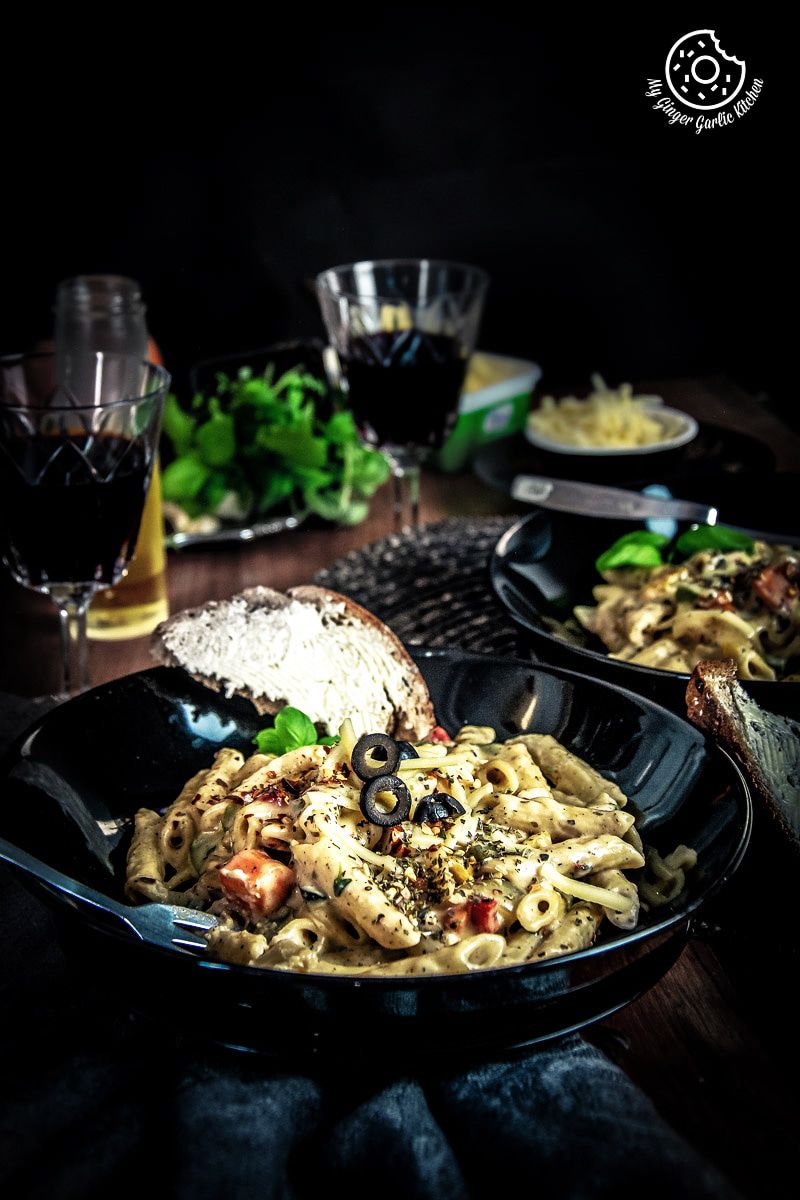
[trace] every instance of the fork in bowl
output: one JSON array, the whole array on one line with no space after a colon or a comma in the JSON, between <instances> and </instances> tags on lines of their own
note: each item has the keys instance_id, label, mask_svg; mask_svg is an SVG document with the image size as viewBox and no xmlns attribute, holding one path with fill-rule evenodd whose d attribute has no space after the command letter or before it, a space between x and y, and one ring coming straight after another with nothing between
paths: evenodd
<instances>
[{"instance_id":1,"label":"fork in bowl","mask_svg":"<svg viewBox=\"0 0 800 1200\"><path fill-rule=\"evenodd\" d=\"M136 907L121 904L55 870L21 849L0 838L0 859L56 890L82 907L104 915L125 926L141 940L162 947L173 947L182 952L199 952L208 949L205 941L192 935L193 931L208 931L218 924L216 916L183 906L158 903L151 903Z\"/></svg>"}]
</instances>

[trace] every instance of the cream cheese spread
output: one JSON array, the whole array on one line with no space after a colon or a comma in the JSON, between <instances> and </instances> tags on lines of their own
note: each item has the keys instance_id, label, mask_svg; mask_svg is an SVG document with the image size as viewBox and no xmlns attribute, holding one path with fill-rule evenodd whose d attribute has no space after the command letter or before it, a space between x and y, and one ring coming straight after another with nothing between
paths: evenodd
<instances>
[{"instance_id":1,"label":"cream cheese spread","mask_svg":"<svg viewBox=\"0 0 800 1200\"><path fill-rule=\"evenodd\" d=\"M248 689L254 697L290 704L304 711L310 719L336 734L344 718L356 713L363 718L366 730L384 731L392 727L395 707L390 697L404 697L408 690L404 665L394 654L392 644L382 632L348 615L345 605L331 603L320 609L293 599L282 608L254 607L243 599L235 598L173 622L164 632L163 644L187 671L221 681L228 696L239 689Z\"/></svg>"}]
</instances>

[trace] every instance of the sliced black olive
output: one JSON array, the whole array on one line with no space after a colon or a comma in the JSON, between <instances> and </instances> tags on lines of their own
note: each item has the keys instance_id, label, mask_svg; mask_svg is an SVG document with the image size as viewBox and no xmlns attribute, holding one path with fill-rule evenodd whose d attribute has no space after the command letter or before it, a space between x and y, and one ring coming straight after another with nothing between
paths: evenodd
<instances>
[{"instance_id":1,"label":"sliced black olive","mask_svg":"<svg viewBox=\"0 0 800 1200\"><path fill-rule=\"evenodd\" d=\"M371 780L361 791L360 806L363 814L371 823L381 826L390 826L398 824L408 818L411 808L411 795L405 783L395 775L384 775ZM378 798L383 793L392 793L397 799L392 811L387 811L378 804Z\"/></svg>"},{"instance_id":2,"label":"sliced black olive","mask_svg":"<svg viewBox=\"0 0 800 1200\"><path fill-rule=\"evenodd\" d=\"M378 777L389 776L395 771L400 756L397 745L391 737L381 733L372 733L361 736L356 743L351 754L351 763L353 771L362 781L366 782Z\"/></svg>"},{"instance_id":3,"label":"sliced black olive","mask_svg":"<svg viewBox=\"0 0 800 1200\"><path fill-rule=\"evenodd\" d=\"M431 824L437 821L443 820L450 816L449 809L442 803L432 798L425 798L418 803L415 812L415 821L419 823L426 823Z\"/></svg>"},{"instance_id":4,"label":"sliced black olive","mask_svg":"<svg viewBox=\"0 0 800 1200\"><path fill-rule=\"evenodd\" d=\"M418 758L419 754L416 748L409 741L401 740L396 743L399 753L399 757L400 761L409 759Z\"/></svg>"},{"instance_id":5,"label":"sliced black olive","mask_svg":"<svg viewBox=\"0 0 800 1200\"><path fill-rule=\"evenodd\" d=\"M422 799L416 806L414 820L420 823L431 823L457 815L463 815L466 810L460 802L447 794L440 792L436 792L432 796Z\"/></svg>"},{"instance_id":6,"label":"sliced black olive","mask_svg":"<svg viewBox=\"0 0 800 1200\"><path fill-rule=\"evenodd\" d=\"M444 802L449 808L452 815L461 815L465 814L466 810L463 804L453 797L441 793L437 793L436 796Z\"/></svg>"}]
</instances>

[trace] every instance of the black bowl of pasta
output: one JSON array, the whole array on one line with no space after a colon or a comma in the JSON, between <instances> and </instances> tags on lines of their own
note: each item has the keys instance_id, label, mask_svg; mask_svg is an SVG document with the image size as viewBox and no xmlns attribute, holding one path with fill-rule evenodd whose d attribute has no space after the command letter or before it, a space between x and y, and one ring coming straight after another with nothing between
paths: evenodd
<instances>
[{"instance_id":1,"label":"black bowl of pasta","mask_svg":"<svg viewBox=\"0 0 800 1200\"><path fill-rule=\"evenodd\" d=\"M549 661L627 687L680 713L686 712L685 693L692 668L700 658L737 658L742 685L764 709L797 718L800 710L800 581L782 575L788 557L792 571L800 572L797 538L776 535L768 543L742 536L743 549L678 553L675 561L653 569L599 572L597 564L622 539L651 537L641 524L536 509L513 525L498 541L490 565L490 581L497 597L514 622L528 634L534 652Z\"/></svg>"},{"instance_id":2,"label":"black bowl of pasta","mask_svg":"<svg viewBox=\"0 0 800 1200\"><path fill-rule=\"evenodd\" d=\"M54 908L70 948L133 1009L178 1022L183 1033L280 1057L390 1055L457 1054L532 1044L573 1030L617 1010L658 980L681 954L699 909L737 869L749 841L752 812L747 786L735 764L681 719L630 692L574 673L456 652L413 650L431 691L438 721L449 732L473 726L439 761L471 762L511 813L528 803L568 823L559 836L511 829L518 843L492 850L498 862L528 869L532 855L569 889L556 924L536 933L536 911L524 927L507 915L501 937L494 925L476 958L452 959L443 971L393 973L384 969L338 973L242 965L150 945L70 906L44 885L33 884ZM206 690L177 669L155 668L103 685L49 712L5 757L0 835L74 878L119 901L123 896L135 814L141 807L160 815L171 809L188 778L208 769L221 747L252 755L252 738L265 722L248 703ZM573 853L575 817L582 847L613 844L625 853L626 879L607 858L588 874L589 899L581 898L580 879L588 878ZM603 919L597 900L617 890L616 922ZM476 825L461 858L479 874ZM563 922L565 912L593 918L589 937L579 921ZM610 821L617 834L598 834L598 822ZM624 898L638 893L635 921ZM535 786L539 759L549 782ZM421 958L442 962L446 946ZM492 758L481 750L488 737L492 726ZM407 957L395 951L387 957L399 964Z\"/></svg>"}]
</instances>

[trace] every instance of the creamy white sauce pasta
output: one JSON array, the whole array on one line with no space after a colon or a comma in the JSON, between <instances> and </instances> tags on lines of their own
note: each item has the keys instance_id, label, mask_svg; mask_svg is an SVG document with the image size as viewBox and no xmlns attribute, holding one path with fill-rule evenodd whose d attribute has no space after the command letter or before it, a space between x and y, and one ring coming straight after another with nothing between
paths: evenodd
<instances>
[{"instance_id":1,"label":"creamy white sauce pasta","mask_svg":"<svg viewBox=\"0 0 800 1200\"><path fill-rule=\"evenodd\" d=\"M596 606L578 606L574 611L579 624L602 639L612 658L654 668L690 673L701 660L734 658L740 678L748 680L784 680L800 678L800 551L756 541L752 549L726 552L702 550L681 563L649 568L618 569L602 572L605 582L592 589Z\"/></svg>"},{"instance_id":2,"label":"creamy white sauce pasta","mask_svg":"<svg viewBox=\"0 0 800 1200\"><path fill-rule=\"evenodd\" d=\"M140 809L128 858L126 893L133 902L172 900L217 914L220 924L207 935L211 953L223 961L271 969L356 976L449 974L550 959L591 946L604 920L624 930L636 927L640 906L638 885L627 873L646 866L633 816L619 787L550 736L530 734L499 742L493 728L466 726L449 742L421 743L394 768L411 804L399 822L363 804L362 782L352 770L356 722L346 721L337 745L304 747L278 758L259 754L246 761L236 750L221 749L208 769L196 774L164 815ZM683 846L671 856L653 858L648 903L671 902L682 886L693 855Z\"/></svg>"}]
</instances>

